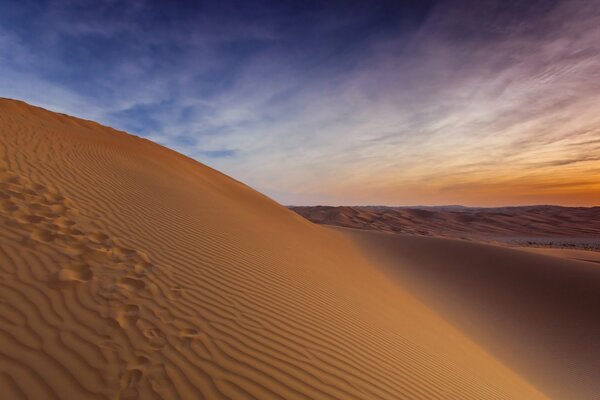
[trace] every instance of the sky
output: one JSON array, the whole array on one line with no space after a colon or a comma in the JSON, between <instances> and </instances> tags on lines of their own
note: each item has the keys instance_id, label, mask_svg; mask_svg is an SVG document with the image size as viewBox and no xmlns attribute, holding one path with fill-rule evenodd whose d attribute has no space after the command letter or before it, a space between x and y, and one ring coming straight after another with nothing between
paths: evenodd
<instances>
[{"instance_id":1,"label":"sky","mask_svg":"<svg viewBox=\"0 0 600 400\"><path fill-rule=\"evenodd\" d=\"M60 1L0 0L0 97L15 98L56 111L96 121L147 138L185 154L223 172L288 205L431 205L454 204L485 206L531 204L600 205L600 0L309 1L208 1L66 0Z\"/></svg>"}]
</instances>

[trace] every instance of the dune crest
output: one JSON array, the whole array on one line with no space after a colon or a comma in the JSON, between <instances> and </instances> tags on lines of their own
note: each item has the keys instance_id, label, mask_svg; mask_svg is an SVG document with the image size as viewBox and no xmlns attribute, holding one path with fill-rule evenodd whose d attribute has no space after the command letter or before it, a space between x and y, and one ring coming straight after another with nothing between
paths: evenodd
<instances>
[{"instance_id":1,"label":"dune crest","mask_svg":"<svg viewBox=\"0 0 600 400\"><path fill-rule=\"evenodd\" d=\"M545 396L373 266L354 243L341 234L314 225L248 187L182 155L148 141L91 122L50 112L18 101L0 100L0 275L0 393L11 399L129 399L270 398L289 399L328 398L351 399L541 399Z\"/></svg>"}]
</instances>

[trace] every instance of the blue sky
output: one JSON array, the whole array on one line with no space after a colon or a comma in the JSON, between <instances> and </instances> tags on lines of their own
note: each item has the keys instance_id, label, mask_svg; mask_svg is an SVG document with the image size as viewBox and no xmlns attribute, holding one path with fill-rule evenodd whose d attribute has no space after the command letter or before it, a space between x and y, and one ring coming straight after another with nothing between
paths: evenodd
<instances>
[{"instance_id":1,"label":"blue sky","mask_svg":"<svg viewBox=\"0 0 600 400\"><path fill-rule=\"evenodd\" d=\"M397 1L343 2L287 1L205 2L93 1L44 1L0 1L0 96L20 99L54 110L97 121L145 137L189 155L240 180L286 204L522 204L533 203L600 204L600 118L596 110L600 93L600 1Z\"/></svg>"}]
</instances>

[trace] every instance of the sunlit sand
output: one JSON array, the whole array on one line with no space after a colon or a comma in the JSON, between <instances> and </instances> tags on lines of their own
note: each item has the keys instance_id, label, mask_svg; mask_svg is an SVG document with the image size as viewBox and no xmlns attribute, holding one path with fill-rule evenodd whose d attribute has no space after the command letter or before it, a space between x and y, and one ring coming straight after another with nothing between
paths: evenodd
<instances>
[{"instance_id":1,"label":"sunlit sand","mask_svg":"<svg viewBox=\"0 0 600 400\"><path fill-rule=\"evenodd\" d=\"M504 302L506 293L480 316L464 302L477 302L475 281L464 283L465 295L457 306L438 307L440 298L419 291L422 276L406 281L390 274L369 249L350 234L315 225L246 186L199 163L149 141L91 122L46 111L17 101L0 100L0 185L1 189L0 264L0 392L5 399L147 399L252 398L305 399L310 398L375 399L541 399L553 383L536 377L540 347L515 358L497 356L496 351L510 345L511 336L497 343L479 333L495 314L499 330L516 321ZM509 304L523 312L559 313L556 320L542 319L539 328L557 329L548 346L559 345L550 355L558 354L569 337L563 316L569 316L557 301L543 308L539 298L526 299L520 290ZM434 258L406 257L416 267L454 265L456 256L444 257L444 248L431 243L419 243L415 251L427 250ZM486 249L460 249L469 268L484 267ZM545 256L507 252L506 256L516 263L531 259L541 277L545 272L537 260L553 260ZM481 275L482 291L506 289L501 282L489 282ZM456 289L456 284L435 278L431 283L448 292ZM587 266L576 264L574 273L596 278ZM530 270L527 281L534 289L536 276ZM519 361L534 357L531 368ZM574 387L574 393L585 393L586 387ZM514 350L525 349L516 338ZM463 325L462 315L474 317Z\"/></svg>"}]
</instances>

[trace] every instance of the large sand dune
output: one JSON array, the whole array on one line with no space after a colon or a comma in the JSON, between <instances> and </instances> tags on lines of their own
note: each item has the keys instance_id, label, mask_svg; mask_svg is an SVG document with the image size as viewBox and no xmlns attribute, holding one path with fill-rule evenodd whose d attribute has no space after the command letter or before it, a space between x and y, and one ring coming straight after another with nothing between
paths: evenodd
<instances>
[{"instance_id":1,"label":"large sand dune","mask_svg":"<svg viewBox=\"0 0 600 400\"><path fill-rule=\"evenodd\" d=\"M36 108L17 101L0 100L0 392L5 399L146 399L159 398L398 399L531 399L546 398L538 389L462 331L406 291L402 283L381 271L347 235L314 225L249 188L201 164L148 141L89 122Z\"/></svg>"},{"instance_id":2,"label":"large sand dune","mask_svg":"<svg viewBox=\"0 0 600 400\"><path fill-rule=\"evenodd\" d=\"M600 399L600 264L599 253L577 250L544 249L534 251L559 256L555 257L536 254L530 248L526 251L478 243L449 239L390 234L343 228L331 228L344 232L354 238L383 270L398 281L420 299L447 318L450 322L551 397L558 399Z\"/></svg>"}]
</instances>

